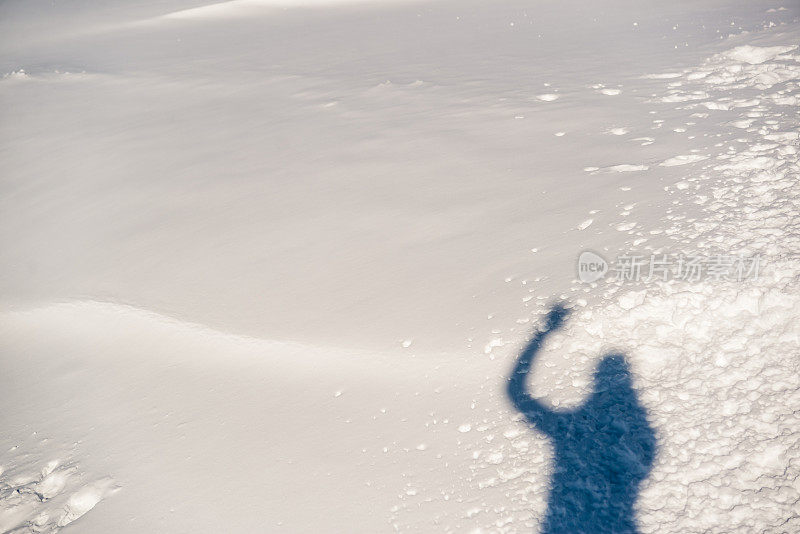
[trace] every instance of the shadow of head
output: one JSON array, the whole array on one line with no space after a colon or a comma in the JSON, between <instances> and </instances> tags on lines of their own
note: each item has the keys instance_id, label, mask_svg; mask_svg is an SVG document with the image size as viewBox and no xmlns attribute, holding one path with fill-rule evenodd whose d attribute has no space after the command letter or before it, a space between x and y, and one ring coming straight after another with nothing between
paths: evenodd
<instances>
[{"instance_id":1,"label":"shadow of head","mask_svg":"<svg viewBox=\"0 0 800 534\"><path fill-rule=\"evenodd\" d=\"M604 357L598 365L594 377L595 392L606 391L610 389L625 388L633 389L630 367L627 360L623 354L609 354Z\"/></svg>"}]
</instances>

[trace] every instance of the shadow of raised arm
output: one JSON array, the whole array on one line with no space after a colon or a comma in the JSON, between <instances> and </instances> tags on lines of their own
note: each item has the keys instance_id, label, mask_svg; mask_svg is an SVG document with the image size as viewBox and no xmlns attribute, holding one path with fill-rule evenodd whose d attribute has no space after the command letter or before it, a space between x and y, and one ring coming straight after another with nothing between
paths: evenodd
<instances>
[{"instance_id":1,"label":"shadow of raised arm","mask_svg":"<svg viewBox=\"0 0 800 534\"><path fill-rule=\"evenodd\" d=\"M517 409L533 424L542 432L552 435L556 430L560 415L545 406L538 400L529 394L526 387L526 379L533 362L547 335L561 326L568 313L568 309L557 303L546 317L544 325L534 336L520 355L508 383L508 394Z\"/></svg>"}]
</instances>

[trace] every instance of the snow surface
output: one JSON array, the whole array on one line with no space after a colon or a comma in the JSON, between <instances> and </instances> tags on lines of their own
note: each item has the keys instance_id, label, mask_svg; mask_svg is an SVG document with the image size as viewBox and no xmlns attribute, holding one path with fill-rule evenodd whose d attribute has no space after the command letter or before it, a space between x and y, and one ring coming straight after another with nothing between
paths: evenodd
<instances>
[{"instance_id":1,"label":"snow surface","mask_svg":"<svg viewBox=\"0 0 800 534\"><path fill-rule=\"evenodd\" d=\"M655 456L633 507L640 532L800 532L800 211L798 91L800 84L800 11L792 2L563 2L556 5L515 2L233 2L210 4L189 0L60 3L17 0L0 4L0 86L3 171L0 177L0 351L4 432L0 439L0 532L537 532L542 528L557 459L554 443L515 411L505 391L516 358L555 300L573 307L564 327L547 337L527 387L553 411L577 410L592 397L594 371L604 354L624 353L638 400L655 435ZM759 279L580 283L574 269L579 254L589 248L609 259L626 253L759 254L766 260Z\"/></svg>"}]
</instances>

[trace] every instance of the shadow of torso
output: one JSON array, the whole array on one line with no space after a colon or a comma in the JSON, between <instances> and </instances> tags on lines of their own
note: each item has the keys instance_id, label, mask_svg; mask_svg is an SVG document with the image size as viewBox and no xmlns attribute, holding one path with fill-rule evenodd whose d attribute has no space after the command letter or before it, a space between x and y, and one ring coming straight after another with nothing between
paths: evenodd
<instances>
[{"instance_id":1,"label":"shadow of torso","mask_svg":"<svg viewBox=\"0 0 800 534\"><path fill-rule=\"evenodd\" d=\"M554 465L548 500L548 510L542 528L542 533L636 533L635 515L633 508L640 484L646 477L653 462L655 447L655 439L644 410L637 401L633 389L624 388L597 392L578 410L565 413L552 412L552 420L546 422L540 417L533 417L531 422L551 438L554 448Z\"/></svg>"}]
</instances>

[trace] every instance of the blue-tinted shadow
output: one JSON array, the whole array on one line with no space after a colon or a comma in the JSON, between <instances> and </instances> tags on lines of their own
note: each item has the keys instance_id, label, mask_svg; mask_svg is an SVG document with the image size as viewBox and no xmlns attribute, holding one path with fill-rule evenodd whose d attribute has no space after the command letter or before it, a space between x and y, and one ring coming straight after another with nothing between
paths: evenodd
<instances>
[{"instance_id":1,"label":"blue-tinted shadow","mask_svg":"<svg viewBox=\"0 0 800 534\"><path fill-rule=\"evenodd\" d=\"M525 383L532 364L547 335L560 327L569 312L559 304L549 312L543 325L520 355L508 385L508 394L514 405L535 428L548 436L554 448L555 456L547 510L541 530L545 534L624 533L637 533L634 506L640 483L646 478L653 464L656 446L655 435L647 420L645 410L640 404L633 388L628 363L622 354L609 354L602 359L595 374L593 392L583 405L571 411L553 411L527 392Z\"/></svg>"}]
</instances>

